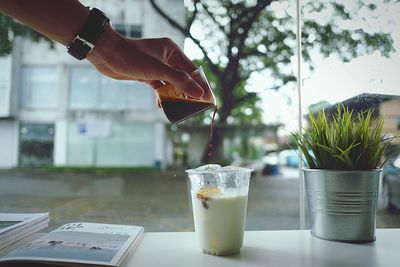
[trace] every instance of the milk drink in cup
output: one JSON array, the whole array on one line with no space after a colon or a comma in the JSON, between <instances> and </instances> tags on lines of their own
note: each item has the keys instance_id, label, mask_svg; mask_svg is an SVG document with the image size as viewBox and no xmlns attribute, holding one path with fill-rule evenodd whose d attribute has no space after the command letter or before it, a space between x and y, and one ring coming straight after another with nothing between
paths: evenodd
<instances>
[{"instance_id":1,"label":"milk drink in cup","mask_svg":"<svg viewBox=\"0 0 400 267\"><path fill-rule=\"evenodd\" d=\"M239 253L243 243L243 238L245 225L249 182L251 173L250 169L235 167L221 167L218 165L207 165L196 169L188 170L187 171L191 184L191 191L193 211L196 235L200 246L204 253L218 255L229 255Z\"/></svg>"}]
</instances>

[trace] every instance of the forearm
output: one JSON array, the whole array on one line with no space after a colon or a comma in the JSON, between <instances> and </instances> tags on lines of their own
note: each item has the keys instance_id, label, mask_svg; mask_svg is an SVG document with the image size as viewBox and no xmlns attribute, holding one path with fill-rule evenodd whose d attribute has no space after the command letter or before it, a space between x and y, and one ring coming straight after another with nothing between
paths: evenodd
<instances>
[{"instance_id":1,"label":"forearm","mask_svg":"<svg viewBox=\"0 0 400 267\"><path fill-rule=\"evenodd\" d=\"M52 39L60 43L65 45L69 44L80 30L86 19L89 14L89 10L78 1L76 0L0 0L0 12L4 13L15 18L25 24Z\"/></svg>"},{"instance_id":2,"label":"forearm","mask_svg":"<svg viewBox=\"0 0 400 267\"><path fill-rule=\"evenodd\" d=\"M189 75L196 67L193 63L174 42L166 38L158 39L148 39L136 40L125 38L108 26L104 32L98 38L92 51L87 55L82 55L94 65L98 71L108 76L117 79L144 81L154 88L158 88L162 81L170 83L192 97L201 97L205 91ZM70 44L80 31L89 15L90 11L77 0L0 0L0 11L16 19L52 39L64 45Z\"/></svg>"}]
</instances>

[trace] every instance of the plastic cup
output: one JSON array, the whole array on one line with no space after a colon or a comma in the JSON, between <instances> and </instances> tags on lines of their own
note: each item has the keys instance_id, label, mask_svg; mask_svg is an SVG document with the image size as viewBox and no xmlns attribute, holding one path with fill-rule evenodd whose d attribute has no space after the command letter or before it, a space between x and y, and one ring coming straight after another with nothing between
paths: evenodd
<instances>
[{"instance_id":1,"label":"plastic cup","mask_svg":"<svg viewBox=\"0 0 400 267\"><path fill-rule=\"evenodd\" d=\"M216 106L216 100L209 83L205 75L204 71L202 67L201 67L189 74L192 78L195 81L201 86L204 91L204 95L200 98L193 98L188 96L184 94L182 90L171 85L172 84L167 83L160 87L155 90L160 103L167 118L170 122L174 123L178 123L199 113L208 109Z\"/></svg>"},{"instance_id":2,"label":"plastic cup","mask_svg":"<svg viewBox=\"0 0 400 267\"><path fill-rule=\"evenodd\" d=\"M194 220L196 236L200 247L204 253L215 255L230 255L239 253L242 246L245 226L248 195L250 177L252 170L244 168L234 167L213 168L219 165L207 165L201 168L186 170L191 184L191 194ZM209 170L206 166L210 166Z\"/></svg>"}]
</instances>

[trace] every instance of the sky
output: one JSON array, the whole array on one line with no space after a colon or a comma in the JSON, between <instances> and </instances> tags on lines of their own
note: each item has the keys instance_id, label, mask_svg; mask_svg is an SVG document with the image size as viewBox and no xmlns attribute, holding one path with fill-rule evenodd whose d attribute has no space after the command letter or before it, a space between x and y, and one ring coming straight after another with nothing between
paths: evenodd
<instances>
[{"instance_id":1,"label":"sky","mask_svg":"<svg viewBox=\"0 0 400 267\"><path fill-rule=\"evenodd\" d=\"M389 58L381 56L380 52L375 52L369 55L365 55L352 59L349 63L344 63L334 55L324 59L318 52L311 52L314 70L309 72L306 64L302 62L302 95L301 100L303 113L311 104L324 100L333 104L344 100L362 93L372 93L400 95L400 3L394 4L383 4L381 0L366 1L377 4L377 9L373 11L366 9L358 10L359 16L349 22L340 23L340 27L344 29L356 29L361 27L366 31L370 33L383 31L391 33L393 39L396 52L391 54ZM264 109L264 122L271 123L284 122L288 129L297 127L298 115L298 96L297 87L293 86L284 86L277 91L267 90L262 90L261 96ZM268 77L261 74L255 74L249 82L249 91L259 91L261 84L268 85ZM202 57L201 51L189 40L185 40L185 52L193 59ZM350 11L356 7L351 5L349 1L343 0L336 0L345 4L346 9ZM322 21L329 16L329 9L327 13L321 14L314 18ZM273 7L278 14L286 7L278 4ZM197 27L191 30L201 35L201 28ZM294 69L297 63L297 58L293 57L292 63ZM362 17L368 17L367 21Z\"/></svg>"}]
</instances>

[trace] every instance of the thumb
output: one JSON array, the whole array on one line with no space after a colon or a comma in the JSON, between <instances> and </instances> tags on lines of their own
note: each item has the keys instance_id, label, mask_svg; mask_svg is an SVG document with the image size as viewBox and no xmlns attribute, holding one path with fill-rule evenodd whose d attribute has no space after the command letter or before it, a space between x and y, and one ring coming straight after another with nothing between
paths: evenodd
<instances>
[{"instance_id":1,"label":"thumb","mask_svg":"<svg viewBox=\"0 0 400 267\"><path fill-rule=\"evenodd\" d=\"M204 91L200 85L194 80L191 77L188 73L180 70L175 69L169 66L164 64L164 74L162 78L162 80L163 80L172 84L186 95L187 95L194 98L199 98L203 96L204 95Z\"/></svg>"}]
</instances>

